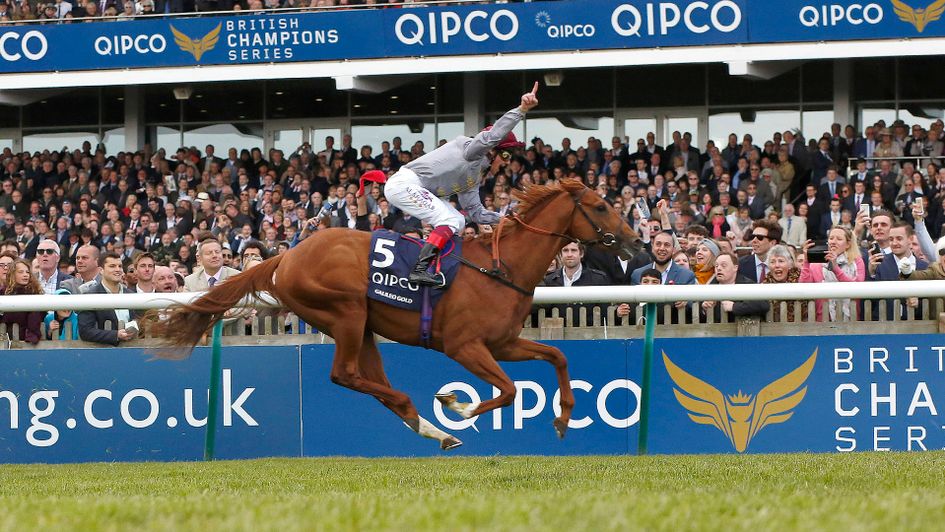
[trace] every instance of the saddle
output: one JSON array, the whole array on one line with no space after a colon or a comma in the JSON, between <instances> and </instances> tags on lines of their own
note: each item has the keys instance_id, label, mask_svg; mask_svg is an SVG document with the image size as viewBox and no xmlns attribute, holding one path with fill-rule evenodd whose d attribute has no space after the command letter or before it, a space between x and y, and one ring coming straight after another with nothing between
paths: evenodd
<instances>
[{"instance_id":1,"label":"saddle","mask_svg":"<svg viewBox=\"0 0 945 532\"><path fill-rule=\"evenodd\" d=\"M379 230L372 232L370 259L368 297L375 300L403 309L418 312L422 310L424 287L408 282L408 275L416 262L424 242L392 231ZM455 236L440 253L436 266L444 282L440 287L432 287L429 291L431 308L436 305L455 277L460 265L458 258L461 254L461 240Z\"/></svg>"}]
</instances>

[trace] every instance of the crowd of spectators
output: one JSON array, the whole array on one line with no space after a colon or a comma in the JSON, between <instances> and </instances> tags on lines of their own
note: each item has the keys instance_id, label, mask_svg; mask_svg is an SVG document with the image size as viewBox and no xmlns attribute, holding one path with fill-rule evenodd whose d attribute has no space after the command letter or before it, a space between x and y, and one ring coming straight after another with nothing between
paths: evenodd
<instances>
[{"instance_id":1,"label":"crowd of spectators","mask_svg":"<svg viewBox=\"0 0 945 532\"><path fill-rule=\"evenodd\" d=\"M838 126L810 144L795 132L776 133L759 148L750 136L731 136L722 148L709 141L703 152L690 144L690 134L675 132L670 146L655 145L653 133L629 145L615 136L607 149L593 136L576 149L567 138L556 148L535 137L496 174L484 176L481 197L485 208L503 213L515 207L514 189L569 177L581 179L616 208L642 237L646 251L629 261L571 244L549 268L547 285L634 284L658 278L663 284L830 282L943 277L941 237L945 220L945 172L941 121L927 130L898 123L870 125L862 138ZM389 174L426 151L422 141L406 147L398 136L378 147L353 147L351 135L344 135L338 147L331 136L320 149L306 143L287 155L279 150L229 150L221 158L213 146L182 148L171 154L145 146L137 152L109 154L87 142L73 151L17 154L6 148L0 157L0 271L5 293L159 292L206 289L271 255L283 253L326 226L370 231L381 228L425 237L430 227L388 205L381 184L369 183L363 198L356 198L360 174L375 169ZM45 321L63 336L74 326L81 338L114 344L134 335L109 330L105 323L134 322L134 314L118 309L73 318L65 311L36 316L4 315L3 322L19 324L23 340L39 340L38 324ZM817 303L817 320L864 319L864 302L831 300ZM769 308L730 302L706 302L700 312L760 316ZM468 238L493 229L469 223L463 234ZM633 317L630 305L618 305L618 317Z\"/></svg>"},{"instance_id":2,"label":"crowd of spectators","mask_svg":"<svg viewBox=\"0 0 945 532\"><path fill-rule=\"evenodd\" d=\"M422 4L425 0L50 0L46 1L24 0L0 0L0 23L30 24L35 23L66 23L99 21L103 19L113 21L126 21L156 15L174 15L228 11L241 12L258 12L276 9L289 9L332 8L341 9L365 6L386 7L399 7L412 4Z\"/></svg>"}]
</instances>

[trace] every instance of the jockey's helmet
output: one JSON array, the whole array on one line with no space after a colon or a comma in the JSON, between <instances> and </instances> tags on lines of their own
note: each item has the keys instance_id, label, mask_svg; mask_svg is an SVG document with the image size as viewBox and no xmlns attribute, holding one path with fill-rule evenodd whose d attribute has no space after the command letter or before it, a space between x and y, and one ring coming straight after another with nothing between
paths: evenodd
<instances>
[{"instance_id":1,"label":"jockey's helmet","mask_svg":"<svg viewBox=\"0 0 945 532\"><path fill-rule=\"evenodd\" d=\"M525 146L525 143L519 141L513 132L509 132L496 147L498 149L521 148ZM492 129L493 125L488 125L481 131L488 131Z\"/></svg>"}]
</instances>

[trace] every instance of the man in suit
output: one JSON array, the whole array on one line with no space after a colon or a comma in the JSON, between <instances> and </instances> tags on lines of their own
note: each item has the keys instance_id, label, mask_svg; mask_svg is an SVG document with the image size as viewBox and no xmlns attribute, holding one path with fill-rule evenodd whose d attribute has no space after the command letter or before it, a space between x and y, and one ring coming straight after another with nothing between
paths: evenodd
<instances>
[{"instance_id":1,"label":"man in suit","mask_svg":"<svg viewBox=\"0 0 945 532\"><path fill-rule=\"evenodd\" d=\"M812 167L811 182L816 185L820 184L831 167L836 168L837 162L835 161L830 149L830 141L826 138L821 138L818 144L818 151L814 153L812 161Z\"/></svg>"},{"instance_id":2,"label":"man in suit","mask_svg":"<svg viewBox=\"0 0 945 532\"><path fill-rule=\"evenodd\" d=\"M807 239L807 225L806 220L795 215L795 209L793 204L785 204L782 218L778 222L782 230L782 236L781 241L786 244L793 246L799 249Z\"/></svg>"},{"instance_id":3,"label":"man in suit","mask_svg":"<svg viewBox=\"0 0 945 532\"><path fill-rule=\"evenodd\" d=\"M630 280L632 285L639 285L641 281L641 275L646 270L652 268L660 272L662 279L662 284L695 284L695 277L692 271L676 264L672 261L672 257L676 250L675 237L668 231L662 231L652 236L651 249L653 262L640 267L631 273Z\"/></svg>"},{"instance_id":4,"label":"man in suit","mask_svg":"<svg viewBox=\"0 0 945 532\"><path fill-rule=\"evenodd\" d=\"M752 219L759 219L763 218L769 205L759 192L758 189L758 185L754 183L748 183L745 201L745 205L750 209L750 215Z\"/></svg>"},{"instance_id":5,"label":"man in suit","mask_svg":"<svg viewBox=\"0 0 945 532\"><path fill-rule=\"evenodd\" d=\"M929 264L912 253L911 239L915 233L911 225L906 222L896 222L889 231L889 245L892 253L871 253L869 257L867 281L891 281L900 279L900 273L906 274L927 269ZM886 321L893 321L894 300L886 300ZM873 309L873 320L879 320L879 300L872 301ZM902 301L901 319L907 318L907 307L906 302Z\"/></svg>"},{"instance_id":6,"label":"man in suit","mask_svg":"<svg viewBox=\"0 0 945 532\"><path fill-rule=\"evenodd\" d=\"M868 185L872 183L872 177L873 173L867 168L867 162L863 159L858 159L855 164L857 169L850 175L850 182L855 183L860 180Z\"/></svg>"},{"instance_id":7,"label":"man in suit","mask_svg":"<svg viewBox=\"0 0 945 532\"><path fill-rule=\"evenodd\" d=\"M785 131L782 137L790 159L795 164L796 170L796 176L802 176L809 168L809 159L807 149L802 138L796 137L792 131Z\"/></svg>"},{"instance_id":8,"label":"man in suit","mask_svg":"<svg viewBox=\"0 0 945 532\"><path fill-rule=\"evenodd\" d=\"M38 243L36 250L36 255L39 260L39 273L38 278L39 282L43 288L45 294L50 295L54 295L64 281L72 277L59 271L60 247L53 239L44 239Z\"/></svg>"},{"instance_id":9,"label":"man in suit","mask_svg":"<svg viewBox=\"0 0 945 532\"><path fill-rule=\"evenodd\" d=\"M845 178L839 176L836 166L832 166L826 171L825 178L818 188L818 197L827 204L831 199L840 195L840 188L845 182Z\"/></svg>"},{"instance_id":10,"label":"man in suit","mask_svg":"<svg viewBox=\"0 0 945 532\"><path fill-rule=\"evenodd\" d=\"M570 243L561 248L561 267L546 275L543 282L543 286L607 286L609 280L604 272L589 267L583 264L586 249L583 244ZM594 305L571 304L573 305L555 305L559 310L559 316L566 317L567 308L572 308L572 325L581 325L578 323L581 307L585 308L587 320L590 321ZM605 306L601 306L601 315L605 313Z\"/></svg>"},{"instance_id":11,"label":"man in suit","mask_svg":"<svg viewBox=\"0 0 945 532\"><path fill-rule=\"evenodd\" d=\"M822 215L821 221L818 234L819 238L826 238L831 228L837 225L841 222L841 200L837 197L835 197L830 200L828 212Z\"/></svg>"},{"instance_id":12,"label":"man in suit","mask_svg":"<svg viewBox=\"0 0 945 532\"><path fill-rule=\"evenodd\" d=\"M716 324L722 322L722 311L728 312L729 321L733 321L737 317L748 316L765 317L770 307L769 301L736 301L727 300L723 301L704 301L701 306L703 315L713 311ZM738 259L732 252L722 252L716 258L715 277L709 284L731 285L738 284L755 284L753 279L738 274Z\"/></svg>"},{"instance_id":13,"label":"man in suit","mask_svg":"<svg viewBox=\"0 0 945 532\"><path fill-rule=\"evenodd\" d=\"M889 159L880 161L879 166L879 171L875 173L879 174L883 182L891 186L898 187L899 185L899 174L893 170L892 162Z\"/></svg>"},{"instance_id":14,"label":"man in suit","mask_svg":"<svg viewBox=\"0 0 945 532\"><path fill-rule=\"evenodd\" d=\"M222 158L215 156L215 148L212 144L208 144L205 148L205 157L200 160L198 166L201 172L209 171L211 164L216 163L218 164L218 168L222 169L225 161Z\"/></svg>"},{"instance_id":15,"label":"man in suit","mask_svg":"<svg viewBox=\"0 0 945 532\"><path fill-rule=\"evenodd\" d=\"M871 158L878 144L878 143L875 139L875 131L873 127L866 127L864 137L857 140L854 145L853 151L853 155L858 158L865 159ZM873 161L867 161L866 164L868 169L873 168Z\"/></svg>"},{"instance_id":16,"label":"man in suit","mask_svg":"<svg viewBox=\"0 0 945 532\"><path fill-rule=\"evenodd\" d=\"M827 209L826 202L818 197L817 192L817 188L812 184L806 185L806 196L801 201L801 203L806 203L808 207L807 221L808 239L816 239L820 227L819 223Z\"/></svg>"},{"instance_id":17,"label":"man in suit","mask_svg":"<svg viewBox=\"0 0 945 532\"><path fill-rule=\"evenodd\" d=\"M861 181L856 181L853 185L853 192L851 195L844 199L842 208L851 212L851 214L855 217L859 211L860 205L868 205L870 202L870 195L866 193L866 183Z\"/></svg>"},{"instance_id":18,"label":"man in suit","mask_svg":"<svg viewBox=\"0 0 945 532\"><path fill-rule=\"evenodd\" d=\"M223 265L223 247L214 237L207 236L200 241L197 247L197 259L202 268L189 275L185 279L185 291L202 291L210 288L232 276L239 274L239 270Z\"/></svg>"},{"instance_id":19,"label":"man in suit","mask_svg":"<svg viewBox=\"0 0 945 532\"><path fill-rule=\"evenodd\" d=\"M84 341L106 344L117 346L120 342L130 340L136 336L136 332L123 328L119 329L119 325L127 323L135 317L132 312L126 309L109 309L78 312L78 320L79 336ZM111 252L101 256L99 264L102 270L101 280L90 287L87 293L94 294L120 294L131 293L121 284L123 272L121 257Z\"/></svg>"},{"instance_id":20,"label":"man in suit","mask_svg":"<svg viewBox=\"0 0 945 532\"><path fill-rule=\"evenodd\" d=\"M100 280L101 269L99 266L100 250L96 247L91 245L81 245L76 254L76 276L71 279L64 281L61 286L74 295L87 292L90 287Z\"/></svg>"},{"instance_id":21,"label":"man in suit","mask_svg":"<svg viewBox=\"0 0 945 532\"><path fill-rule=\"evenodd\" d=\"M781 241L782 233L780 225L767 219L754 221L749 238L753 253L740 259L738 265L738 275L749 279L756 283L761 283L768 271L766 263L767 254L770 249Z\"/></svg>"}]
</instances>

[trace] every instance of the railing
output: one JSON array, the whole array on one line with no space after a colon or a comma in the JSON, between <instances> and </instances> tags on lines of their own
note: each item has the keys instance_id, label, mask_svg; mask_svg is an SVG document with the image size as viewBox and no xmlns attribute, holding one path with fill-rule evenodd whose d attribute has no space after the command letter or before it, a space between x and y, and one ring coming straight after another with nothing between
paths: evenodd
<instances>
[{"instance_id":1,"label":"railing","mask_svg":"<svg viewBox=\"0 0 945 532\"><path fill-rule=\"evenodd\" d=\"M538 307L525 323L521 336L535 340L633 338L644 336L643 309L636 302L658 302L656 337L775 336L857 334L913 334L945 332L945 283L935 281L753 285L704 285L537 288L535 302L544 305L570 305L563 309ZM272 310L248 319L240 318L224 326L223 345L292 345L302 343L333 343L331 338L310 328L293 314ZM200 293L154 294L47 296L0 296L0 310L5 312L65 308L85 311L97 308L163 309L173 302L189 302ZM714 312L700 313L700 301L727 300L774 300L780 302L765 316L735 317L723 311L717 320ZM863 301L861 315L838 321L816 322L816 299L849 298ZM40 341L38 348L72 348L105 347L75 339ZM245 307L274 308L278 303L271 299L244 301ZM632 304L631 314L623 318L617 317L615 299ZM919 296L917 306L904 313L902 297ZM134 347L153 345L154 339L146 337L121 344ZM8 330L0 324L0 338L19 338L18 329ZM14 340L11 347L32 348L29 344ZM691 302L682 308L675 308L675 300ZM876 313L867 299L879 299ZM788 306L793 308L794 321L788 321ZM886 318L891 306L892 321Z\"/></svg>"}]
</instances>

